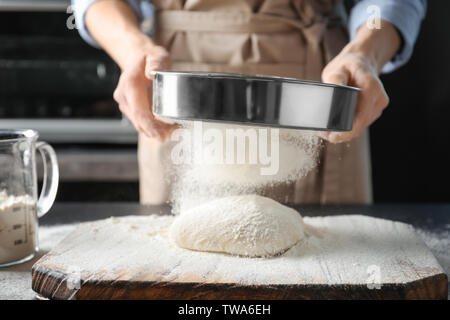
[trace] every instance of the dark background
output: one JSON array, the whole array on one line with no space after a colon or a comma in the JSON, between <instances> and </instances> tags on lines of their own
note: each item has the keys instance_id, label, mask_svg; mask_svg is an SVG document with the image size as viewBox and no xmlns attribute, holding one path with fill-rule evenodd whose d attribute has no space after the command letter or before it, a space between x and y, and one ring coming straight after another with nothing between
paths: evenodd
<instances>
[{"instance_id":1,"label":"dark background","mask_svg":"<svg viewBox=\"0 0 450 320\"><path fill-rule=\"evenodd\" d=\"M450 202L450 189L448 185L450 178L450 37L450 20L448 16L450 9L450 1L438 0L429 0L427 14L421 29L413 56L407 65L390 74L383 75L382 79L391 101L381 118L371 127L371 143L374 196L375 202Z\"/></svg>"},{"instance_id":2,"label":"dark background","mask_svg":"<svg viewBox=\"0 0 450 320\"><path fill-rule=\"evenodd\" d=\"M374 196L375 202L450 202L450 188L446 185L450 180L450 93L450 20L448 16L450 9L450 1L442 0L429 0L426 18L423 23L413 56L407 65L390 74L381 76L391 101L383 116L370 128ZM48 46L45 42L48 36L60 38L64 42L57 51L60 56L62 46L65 57L88 59L99 56L109 59L102 51L93 48L83 42L76 31L64 28L68 15L64 13L47 14L39 13L16 14L3 12L0 16L0 40L1 57L5 58L10 54L14 55L20 52L8 47L10 36L26 34L40 38L45 35L39 54L51 60L56 48ZM61 182L58 194L58 201L138 201L138 182L116 182ZM21 55L33 55L36 51L20 50ZM110 85L108 97L112 96L114 84Z\"/></svg>"}]
</instances>

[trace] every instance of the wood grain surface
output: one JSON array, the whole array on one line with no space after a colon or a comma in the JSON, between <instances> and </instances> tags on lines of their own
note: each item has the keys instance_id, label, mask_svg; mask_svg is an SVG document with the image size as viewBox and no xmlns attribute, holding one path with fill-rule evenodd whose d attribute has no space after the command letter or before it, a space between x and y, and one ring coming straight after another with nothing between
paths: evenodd
<instances>
[{"instance_id":1,"label":"wood grain surface","mask_svg":"<svg viewBox=\"0 0 450 320\"><path fill-rule=\"evenodd\" d=\"M197 252L179 248L170 242L166 232L174 217L168 216L134 216L107 219L82 224L50 252L36 262L32 269L32 286L34 291L44 297L54 299L447 299L447 276L429 250L410 225L364 216L344 216L304 218L309 237L280 256L271 258L245 258L216 253Z\"/></svg>"}]
</instances>

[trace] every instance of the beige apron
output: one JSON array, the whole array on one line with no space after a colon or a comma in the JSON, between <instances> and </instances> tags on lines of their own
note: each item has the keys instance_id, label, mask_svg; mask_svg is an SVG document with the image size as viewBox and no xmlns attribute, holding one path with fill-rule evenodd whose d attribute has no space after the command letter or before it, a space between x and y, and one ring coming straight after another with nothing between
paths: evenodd
<instances>
[{"instance_id":1,"label":"beige apron","mask_svg":"<svg viewBox=\"0 0 450 320\"><path fill-rule=\"evenodd\" d=\"M155 41L168 49L171 55L173 70L190 71L228 72L279 76L313 80L320 80L321 71L328 61L337 54L346 42L346 34L336 12L336 1L329 0L152 0L157 12ZM346 204L357 204L370 203L372 199L368 134L366 133L348 143L336 144L325 143L320 153L318 167L296 183L263 190L262 194L285 203ZM151 204L159 204L167 201L170 190L170 184L164 171L164 166L168 159L167 155L170 144L157 141L140 134L138 151L140 178L140 203Z\"/></svg>"}]
</instances>

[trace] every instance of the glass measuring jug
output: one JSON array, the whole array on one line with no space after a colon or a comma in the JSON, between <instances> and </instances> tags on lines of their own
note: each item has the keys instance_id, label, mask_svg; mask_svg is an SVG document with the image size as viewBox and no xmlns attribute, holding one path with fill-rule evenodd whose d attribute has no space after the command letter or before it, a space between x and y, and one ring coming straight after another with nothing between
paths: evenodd
<instances>
[{"instance_id":1,"label":"glass measuring jug","mask_svg":"<svg viewBox=\"0 0 450 320\"><path fill-rule=\"evenodd\" d=\"M57 192L59 177L59 173L56 155L52 147L45 142L37 141L38 133L33 130L0 130L0 267L24 262L31 259L38 250L38 218L47 213L53 204ZM41 154L43 161L43 179L42 188L39 198L36 171L36 162L35 158L36 150Z\"/></svg>"}]
</instances>

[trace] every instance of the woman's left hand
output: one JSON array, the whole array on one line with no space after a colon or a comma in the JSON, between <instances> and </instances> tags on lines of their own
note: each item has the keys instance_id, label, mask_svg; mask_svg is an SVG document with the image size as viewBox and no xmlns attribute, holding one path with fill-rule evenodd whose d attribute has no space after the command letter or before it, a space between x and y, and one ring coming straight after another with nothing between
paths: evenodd
<instances>
[{"instance_id":1,"label":"woman's left hand","mask_svg":"<svg viewBox=\"0 0 450 320\"><path fill-rule=\"evenodd\" d=\"M326 66L322 74L322 81L335 84L353 86L361 89L358 99L352 131L346 132L320 132L321 137L333 143L343 142L348 141L358 136L370 125L381 116L382 112L388 105L389 99L385 90L378 76L378 72L376 64L350 44Z\"/></svg>"},{"instance_id":2,"label":"woman's left hand","mask_svg":"<svg viewBox=\"0 0 450 320\"><path fill-rule=\"evenodd\" d=\"M364 24L357 32L355 39L345 46L343 50L325 67L322 73L322 78L323 82L357 87L361 89L359 96L352 128L351 132L320 132L321 137L333 143L348 141L360 135L369 126L380 117L383 111L389 103L389 99L378 75L385 64L394 56L401 46L401 36L395 27L387 21L381 20L380 29L375 29L369 28Z\"/></svg>"}]
</instances>

